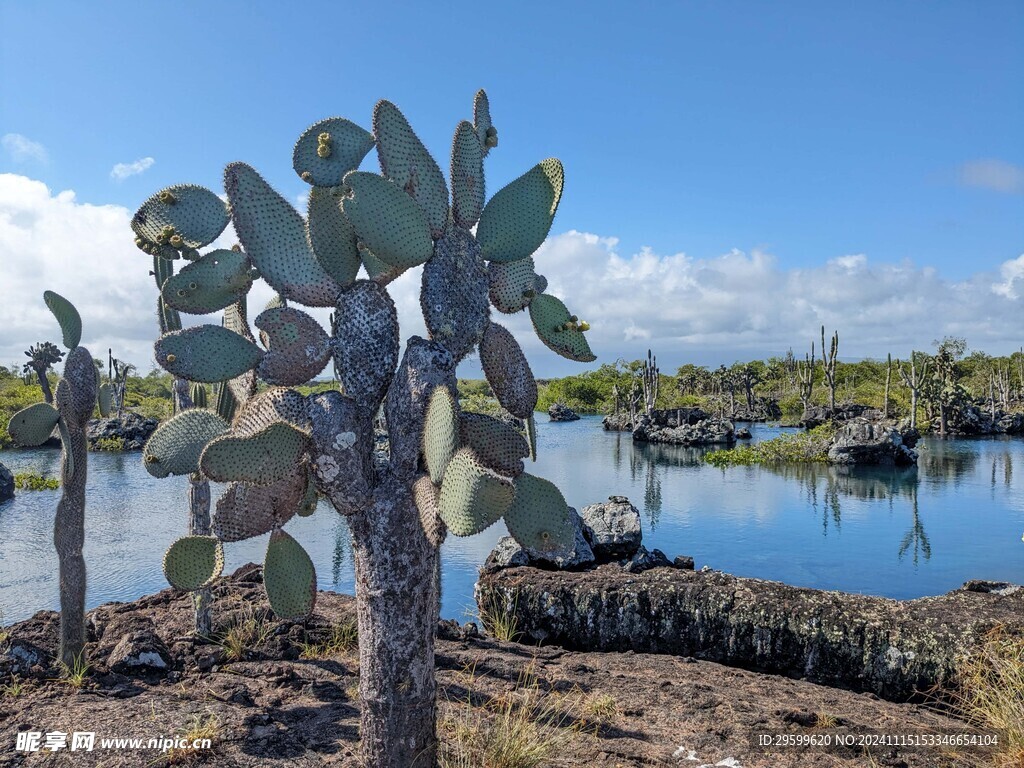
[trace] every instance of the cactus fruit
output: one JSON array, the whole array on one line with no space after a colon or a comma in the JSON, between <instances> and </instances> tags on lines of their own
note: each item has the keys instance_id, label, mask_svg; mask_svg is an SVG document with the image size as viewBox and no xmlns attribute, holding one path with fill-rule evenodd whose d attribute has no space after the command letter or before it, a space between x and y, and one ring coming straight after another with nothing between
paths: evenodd
<instances>
[{"instance_id":1,"label":"cactus fruit","mask_svg":"<svg viewBox=\"0 0 1024 768\"><path fill-rule=\"evenodd\" d=\"M21 410L14 414L9 421L7 428L11 438L15 444L25 447L33 447L41 445L49 439L60 418L58 410L48 403L37 403Z\"/></svg>"},{"instance_id":2,"label":"cactus fruit","mask_svg":"<svg viewBox=\"0 0 1024 768\"><path fill-rule=\"evenodd\" d=\"M458 406L450 390L444 386L438 386L433 390L426 412L424 421L422 450L430 479L434 483L440 486L446 468L460 445L460 424Z\"/></svg>"},{"instance_id":3,"label":"cactus fruit","mask_svg":"<svg viewBox=\"0 0 1024 768\"><path fill-rule=\"evenodd\" d=\"M531 319L537 335L544 344L558 354L569 359L581 362L591 362L596 359L585 337L563 303L555 297L547 294L542 294L535 297L529 306Z\"/></svg>"},{"instance_id":4,"label":"cactus fruit","mask_svg":"<svg viewBox=\"0 0 1024 768\"><path fill-rule=\"evenodd\" d=\"M225 187L231 206L232 221L245 252L259 271L263 279L282 296L310 306L332 306L341 288L318 260L310 247L306 234L306 224L300 214L251 167L243 163L231 163L225 170Z\"/></svg>"},{"instance_id":5,"label":"cactus fruit","mask_svg":"<svg viewBox=\"0 0 1024 768\"><path fill-rule=\"evenodd\" d=\"M269 485L288 476L301 459L307 448L308 437L300 431L283 422L277 422L252 435L238 435L230 432L214 439L207 444L200 458L199 466L203 474L209 479L222 482L238 481L261 485Z\"/></svg>"},{"instance_id":6,"label":"cactus fruit","mask_svg":"<svg viewBox=\"0 0 1024 768\"><path fill-rule=\"evenodd\" d=\"M203 247L214 241L225 229L229 221L227 205L214 193L204 187L193 185L178 185L166 189L148 199L135 214L131 223L133 230L144 242L163 245L176 233L188 248L195 249ZM165 259L164 252L175 250L167 246L159 252Z\"/></svg>"},{"instance_id":7,"label":"cactus fruit","mask_svg":"<svg viewBox=\"0 0 1024 768\"><path fill-rule=\"evenodd\" d=\"M506 476L515 477L523 472L522 458L530 455L529 445L517 428L508 423L484 414L474 413L463 413L460 420L460 434L462 444L472 449L483 465Z\"/></svg>"},{"instance_id":8,"label":"cactus fruit","mask_svg":"<svg viewBox=\"0 0 1024 768\"><path fill-rule=\"evenodd\" d=\"M316 123L304 131L296 143L293 152L293 167L302 180L319 187L333 187L339 185L347 172L358 167L366 155L374 145L374 137L361 127L344 118L329 118ZM325 157L320 154L319 148L325 144L330 148ZM326 142L319 137L326 135Z\"/></svg>"},{"instance_id":9,"label":"cactus fruit","mask_svg":"<svg viewBox=\"0 0 1024 768\"><path fill-rule=\"evenodd\" d=\"M216 536L186 536L175 541L167 550L163 559L163 568L166 579L173 587L186 591L194 591L207 586L222 573L224 563L223 546Z\"/></svg>"},{"instance_id":10,"label":"cactus fruit","mask_svg":"<svg viewBox=\"0 0 1024 768\"><path fill-rule=\"evenodd\" d=\"M569 508L560 490L552 483L544 479L525 473L515 479L515 500L503 517L510 534L531 555L541 554L547 558L568 557L574 552L575 532Z\"/></svg>"},{"instance_id":11,"label":"cactus fruit","mask_svg":"<svg viewBox=\"0 0 1024 768\"><path fill-rule=\"evenodd\" d=\"M474 350L481 338L489 318L487 269L479 255L479 248L470 232L456 228L449 231L437 241L432 258L424 265L420 297L420 303L426 326L430 333L430 338L445 346L457 362Z\"/></svg>"},{"instance_id":12,"label":"cactus fruit","mask_svg":"<svg viewBox=\"0 0 1024 768\"><path fill-rule=\"evenodd\" d=\"M307 212L307 237L309 245L320 264L339 286L349 286L356 278L361 262L354 228L341 209L342 192L343 188L339 186L330 188L314 187L310 190Z\"/></svg>"},{"instance_id":13,"label":"cactus fruit","mask_svg":"<svg viewBox=\"0 0 1024 768\"><path fill-rule=\"evenodd\" d=\"M476 224L483 209L485 193L483 169L484 147L478 138L472 124L464 120L457 126L453 142L450 173L452 190L452 214L455 225L468 230Z\"/></svg>"},{"instance_id":14,"label":"cactus fruit","mask_svg":"<svg viewBox=\"0 0 1024 768\"><path fill-rule=\"evenodd\" d=\"M381 261L395 268L407 269L426 262L433 252L429 222L421 207L395 183L378 175L366 172L352 171L344 178L344 185L352 190L342 201L342 209L345 216L359 234L360 241Z\"/></svg>"},{"instance_id":15,"label":"cactus fruit","mask_svg":"<svg viewBox=\"0 0 1024 768\"><path fill-rule=\"evenodd\" d=\"M63 342L66 348L73 350L79 346L82 333L82 320L76 308L67 299L52 291L46 290L43 295L44 300L51 312L57 320L62 332Z\"/></svg>"},{"instance_id":16,"label":"cactus fruit","mask_svg":"<svg viewBox=\"0 0 1024 768\"><path fill-rule=\"evenodd\" d=\"M500 519L511 506L514 498L514 487L511 480L488 469L470 448L462 448L454 454L445 471L438 500L438 511L448 530L456 536L470 536L485 530Z\"/></svg>"},{"instance_id":17,"label":"cactus fruit","mask_svg":"<svg viewBox=\"0 0 1024 768\"><path fill-rule=\"evenodd\" d=\"M153 477L162 478L172 475L186 475L198 472L200 455L207 443L227 432L229 425L225 420L211 411L200 408L190 408L179 413L171 419L162 423L146 442L143 452L143 465Z\"/></svg>"},{"instance_id":18,"label":"cactus fruit","mask_svg":"<svg viewBox=\"0 0 1024 768\"><path fill-rule=\"evenodd\" d=\"M287 386L303 384L316 376L323 370L331 356L330 338L317 321L302 311L288 307L267 309L256 318L255 326L266 335L267 350L259 364L257 371L259 377L270 384Z\"/></svg>"},{"instance_id":19,"label":"cactus fruit","mask_svg":"<svg viewBox=\"0 0 1024 768\"><path fill-rule=\"evenodd\" d=\"M223 327L211 325L202 325L166 334L155 343L156 360L165 369L176 376L193 381L213 383L233 378L255 368L263 356L263 352L254 344L243 337Z\"/></svg>"},{"instance_id":20,"label":"cactus fruit","mask_svg":"<svg viewBox=\"0 0 1024 768\"><path fill-rule=\"evenodd\" d=\"M561 196L564 183L564 172L561 164L556 158L543 161L499 191L489 201L481 214L476 234L484 258L498 262L516 261L532 255L548 236Z\"/></svg>"},{"instance_id":21,"label":"cactus fruit","mask_svg":"<svg viewBox=\"0 0 1024 768\"><path fill-rule=\"evenodd\" d=\"M317 586L315 569L309 556L299 543L287 533L278 528L271 533L264 565L264 585L272 609L278 617L286 619L301 619L311 614L315 605Z\"/></svg>"},{"instance_id":22,"label":"cactus fruit","mask_svg":"<svg viewBox=\"0 0 1024 768\"><path fill-rule=\"evenodd\" d=\"M225 249L217 249L188 264L176 275L168 277L161 287L161 294L167 305L179 311L194 314L205 314L223 309L236 302L248 292L253 282L249 260L243 253Z\"/></svg>"},{"instance_id":23,"label":"cactus fruit","mask_svg":"<svg viewBox=\"0 0 1024 768\"><path fill-rule=\"evenodd\" d=\"M527 360L514 336L502 326L492 322L485 329L479 348L480 358L486 379L502 407L514 416L523 419L529 418L535 409L538 397L537 385Z\"/></svg>"},{"instance_id":24,"label":"cactus fruit","mask_svg":"<svg viewBox=\"0 0 1024 768\"><path fill-rule=\"evenodd\" d=\"M382 175L410 195L420 207L429 225L430 237L437 238L441 236L448 219L448 190L442 172L398 108L388 100L381 100L375 107L373 115L373 131L376 138ZM385 256L377 251L371 243L370 247L380 259L390 262ZM358 231L362 232L357 223L353 221Z\"/></svg>"}]
</instances>

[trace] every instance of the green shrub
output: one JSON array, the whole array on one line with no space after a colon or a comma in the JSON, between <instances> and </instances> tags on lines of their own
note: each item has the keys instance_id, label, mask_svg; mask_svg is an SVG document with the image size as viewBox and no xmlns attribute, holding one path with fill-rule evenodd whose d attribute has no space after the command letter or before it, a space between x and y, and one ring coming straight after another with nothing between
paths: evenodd
<instances>
[{"instance_id":1,"label":"green shrub","mask_svg":"<svg viewBox=\"0 0 1024 768\"><path fill-rule=\"evenodd\" d=\"M90 444L90 449L97 451L122 452L126 449L126 441L121 438L111 437L98 438L94 443Z\"/></svg>"},{"instance_id":2,"label":"green shrub","mask_svg":"<svg viewBox=\"0 0 1024 768\"><path fill-rule=\"evenodd\" d=\"M17 489L30 491L49 490L55 490L59 488L59 481L55 478L42 476L31 473L17 473L14 477L15 486Z\"/></svg>"},{"instance_id":3,"label":"green shrub","mask_svg":"<svg viewBox=\"0 0 1024 768\"><path fill-rule=\"evenodd\" d=\"M835 426L831 424L824 424L806 432L785 434L771 440L751 446L741 446L732 449L708 452L705 457L706 462L717 467L766 463L805 463L826 462L828 449L835 434Z\"/></svg>"}]
</instances>

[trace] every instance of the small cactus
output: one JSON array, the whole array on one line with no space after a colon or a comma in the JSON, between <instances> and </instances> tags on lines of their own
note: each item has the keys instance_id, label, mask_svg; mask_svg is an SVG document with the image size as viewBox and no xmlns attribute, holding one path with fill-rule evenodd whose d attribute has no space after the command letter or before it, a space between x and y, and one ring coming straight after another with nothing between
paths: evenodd
<instances>
[{"instance_id":1,"label":"small cactus","mask_svg":"<svg viewBox=\"0 0 1024 768\"><path fill-rule=\"evenodd\" d=\"M90 352L80 345L83 324L77 310L66 298L47 290L42 297L60 325L64 343L68 350L63 375L56 389L55 406L48 403L35 404L13 415L7 428L14 442L27 447L43 444L58 427L62 445L61 498L58 504L54 528L54 541L59 563L60 605L60 638L59 659L70 667L82 656L85 639L84 611L86 586L85 562L83 556L87 463L87 444L85 428L98 401L98 375Z\"/></svg>"}]
</instances>

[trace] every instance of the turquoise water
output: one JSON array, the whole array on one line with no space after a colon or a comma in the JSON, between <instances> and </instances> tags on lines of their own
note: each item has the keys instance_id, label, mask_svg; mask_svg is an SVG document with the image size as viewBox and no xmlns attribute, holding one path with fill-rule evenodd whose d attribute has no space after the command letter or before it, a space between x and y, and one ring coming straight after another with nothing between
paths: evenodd
<instances>
[{"instance_id":1,"label":"turquoise water","mask_svg":"<svg viewBox=\"0 0 1024 768\"><path fill-rule=\"evenodd\" d=\"M539 462L527 469L558 483L570 504L578 508L615 494L628 496L642 512L645 543L670 555L691 554L697 563L741 575L786 581L797 585L906 598L943 593L972 578L1024 582L1024 440L1017 438L954 441L922 440L920 466L910 470L842 469L815 466L714 468L702 462L703 449L633 444L628 434L603 432L598 417L588 417L572 423L538 423ZM160 568L163 551L187 529L184 478L153 479L143 470L140 454L92 453L89 462L86 550L89 607L113 600L130 600L166 587ZM0 507L0 624L21 620L42 608L57 608L56 557L50 537L58 491L25 492ZM291 520L287 529L303 543L314 559L321 588L353 592L353 570L348 530L342 518L323 501L314 516ZM449 537L443 548L443 616L465 620L473 610L472 591L479 567L504 530L501 523L468 540ZM0 452L0 459L13 470L58 474L59 451L30 450ZM225 546L228 570L262 558L268 536ZM750 425L756 440L768 439L784 431L767 425Z\"/></svg>"}]
</instances>

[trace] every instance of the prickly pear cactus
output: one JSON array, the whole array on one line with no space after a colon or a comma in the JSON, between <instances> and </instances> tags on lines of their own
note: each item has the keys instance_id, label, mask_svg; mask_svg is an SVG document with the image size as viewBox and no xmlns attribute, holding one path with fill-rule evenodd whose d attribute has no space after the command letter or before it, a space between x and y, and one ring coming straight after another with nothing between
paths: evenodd
<instances>
[{"instance_id":1,"label":"prickly pear cactus","mask_svg":"<svg viewBox=\"0 0 1024 768\"><path fill-rule=\"evenodd\" d=\"M47 290L42 297L59 323L65 346L69 349L62 377L56 389L55 406L45 403L34 404L16 413L9 421L8 430L15 443L27 447L40 445L48 439L56 426L62 443L61 499L58 504L54 528L54 543L58 554L61 614L60 619L60 660L70 667L83 653L85 637L84 618L86 579L83 554L87 446L85 427L98 404L101 411L109 410L109 392L101 396L97 372L90 352L80 345L83 324L77 309L66 298Z\"/></svg>"},{"instance_id":2,"label":"prickly pear cactus","mask_svg":"<svg viewBox=\"0 0 1024 768\"><path fill-rule=\"evenodd\" d=\"M294 516L312 514L321 495L350 520L356 563L361 637L392 624L396 642L367 641L372 647L361 681L364 699L409 698L403 705L364 708L362 734L367 764L408 766L435 747L429 739L396 736L409 722L382 724L402 712L433 717L433 664L423 660L432 647L438 588L431 576L445 532L471 536L505 516L511 533L525 545L554 555L575 545L567 504L555 487L524 473L523 459L537 453L532 413L537 401L537 386L516 338L491 318L491 304L502 313L529 311L540 340L570 360L593 361L584 323L546 290L533 255L549 233L563 191L564 173L559 160L546 159L486 200L483 161L498 142L487 95L481 90L474 99L472 119L457 123L447 178L396 105L381 100L372 114L372 133L343 118L322 119L301 134L292 153L293 170L312 188L304 217L251 166L232 162L223 174L227 205L211 191L185 184L167 188L146 201L133 220L138 246L153 257L162 334L155 347L157 362L176 377L214 384L216 411L188 410L155 431L144 455L153 475L194 472L229 485L217 505L212 530L223 542L270 534L263 577L271 607L280 617L303 618L315 608L316 576L309 554L283 528ZM455 365L476 350L501 406L528 423L526 435L502 422L461 412L455 384ZM398 275L422 265L420 302L430 338L411 337L402 353L396 308L384 286ZM182 585L206 584L220 561L206 539L191 537L168 551L168 571ZM245 294L258 279L266 282L279 297L249 324ZM339 389L304 396L294 389L322 372L331 363ZM230 251L199 252L221 233L229 218L241 243ZM177 311L198 314L224 310L223 320L182 330ZM373 422L383 408L389 449L377 452ZM331 328L324 328L301 307L332 307ZM376 148L381 174L357 170L368 151ZM180 256L191 262L175 276L172 261ZM257 396L257 380L271 386Z\"/></svg>"}]
</instances>

